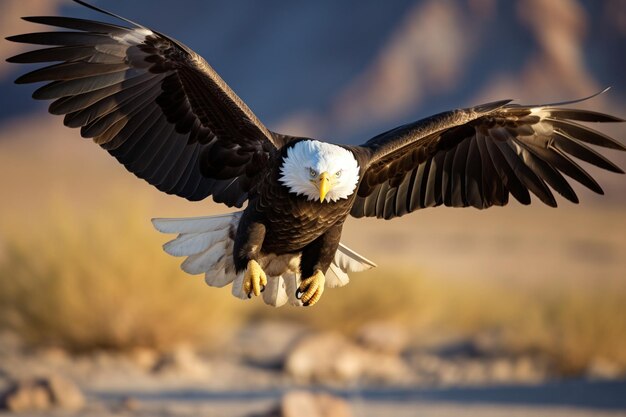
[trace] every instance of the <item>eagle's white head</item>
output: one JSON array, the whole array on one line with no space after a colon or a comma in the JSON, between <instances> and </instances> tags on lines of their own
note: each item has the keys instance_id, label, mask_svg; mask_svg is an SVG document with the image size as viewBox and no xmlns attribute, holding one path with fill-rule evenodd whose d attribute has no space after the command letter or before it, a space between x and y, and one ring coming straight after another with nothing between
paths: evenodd
<instances>
[{"instance_id":1,"label":"eagle's white head","mask_svg":"<svg viewBox=\"0 0 626 417\"><path fill-rule=\"evenodd\" d=\"M317 200L321 202L335 202L341 199L347 199L355 190L359 180L359 166L352 152L339 146L315 140L303 140L288 149L287 154L280 169L280 182L288 188L290 192L300 195L306 196L308 200Z\"/></svg>"}]
</instances>

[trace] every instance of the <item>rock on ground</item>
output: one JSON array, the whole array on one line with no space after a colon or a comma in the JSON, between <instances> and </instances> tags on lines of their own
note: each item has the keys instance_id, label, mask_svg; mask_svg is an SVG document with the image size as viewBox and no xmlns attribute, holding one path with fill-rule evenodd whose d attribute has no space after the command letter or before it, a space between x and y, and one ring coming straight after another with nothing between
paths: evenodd
<instances>
[{"instance_id":1,"label":"rock on ground","mask_svg":"<svg viewBox=\"0 0 626 417\"><path fill-rule=\"evenodd\" d=\"M78 410L84 407L85 403L85 399L83 394L79 388L70 380L57 375L53 375L45 378L16 381L10 387L2 396L1 404L3 409L14 412L43 411L55 408L72 411Z\"/></svg>"},{"instance_id":2,"label":"rock on ground","mask_svg":"<svg viewBox=\"0 0 626 417\"><path fill-rule=\"evenodd\" d=\"M307 329L300 325L292 323L275 321L265 321L263 322L256 322L243 328L238 334L234 348L249 363L260 366L277 368L281 366L285 357L296 342L298 340L307 334Z\"/></svg>"},{"instance_id":3,"label":"rock on ground","mask_svg":"<svg viewBox=\"0 0 626 417\"><path fill-rule=\"evenodd\" d=\"M626 375L626 371L616 363L610 361L603 358L594 358L591 362L587 368L587 377L591 379L615 379L624 377Z\"/></svg>"},{"instance_id":4,"label":"rock on ground","mask_svg":"<svg viewBox=\"0 0 626 417\"><path fill-rule=\"evenodd\" d=\"M435 355L424 353L413 354L409 359L410 364L420 380L430 385L475 385L501 383L536 383L547 380L550 375L548 364L540 359L528 356L484 358L480 359L472 358L443 358Z\"/></svg>"},{"instance_id":5,"label":"rock on ground","mask_svg":"<svg viewBox=\"0 0 626 417\"><path fill-rule=\"evenodd\" d=\"M41 380L41 384L48 390L53 405L66 410L77 410L82 408L85 404L85 397L77 385L68 379L57 375L55 375Z\"/></svg>"},{"instance_id":6,"label":"rock on ground","mask_svg":"<svg viewBox=\"0 0 626 417\"><path fill-rule=\"evenodd\" d=\"M356 338L359 343L366 348L373 351L391 354L400 354L407 347L408 337L406 330L399 326L392 323L384 322L373 322L366 324L357 331Z\"/></svg>"},{"instance_id":7,"label":"rock on ground","mask_svg":"<svg viewBox=\"0 0 626 417\"><path fill-rule=\"evenodd\" d=\"M202 379L206 378L210 373L209 365L204 361L190 348L182 346L171 352L164 354L156 363L153 368L153 372L160 375L179 378Z\"/></svg>"},{"instance_id":8,"label":"rock on ground","mask_svg":"<svg viewBox=\"0 0 626 417\"><path fill-rule=\"evenodd\" d=\"M401 383L411 380L411 372L407 364L397 355L385 354L369 350L352 342L338 333L323 333L309 336L302 339L288 354L285 361L285 369L287 373L299 382L345 383L364 378L372 381Z\"/></svg>"},{"instance_id":9,"label":"rock on ground","mask_svg":"<svg viewBox=\"0 0 626 417\"><path fill-rule=\"evenodd\" d=\"M19 413L33 411L42 411L50 409L52 405L49 393L46 388L38 384L34 381L23 381L15 383L8 391L3 394L1 402L1 409Z\"/></svg>"}]
</instances>

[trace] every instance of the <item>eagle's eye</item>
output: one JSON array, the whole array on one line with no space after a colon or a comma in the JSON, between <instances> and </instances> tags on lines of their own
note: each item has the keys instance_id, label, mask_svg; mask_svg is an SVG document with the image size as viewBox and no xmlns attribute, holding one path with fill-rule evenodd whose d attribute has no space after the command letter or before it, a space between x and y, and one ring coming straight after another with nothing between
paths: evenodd
<instances>
[{"instance_id":1,"label":"eagle's eye","mask_svg":"<svg viewBox=\"0 0 626 417\"><path fill-rule=\"evenodd\" d=\"M342 170L340 170L335 173L336 178L340 178L342 174Z\"/></svg>"},{"instance_id":2,"label":"eagle's eye","mask_svg":"<svg viewBox=\"0 0 626 417\"><path fill-rule=\"evenodd\" d=\"M310 168L309 169L309 174L311 178L316 178L318 174L317 173L314 169Z\"/></svg>"}]
</instances>

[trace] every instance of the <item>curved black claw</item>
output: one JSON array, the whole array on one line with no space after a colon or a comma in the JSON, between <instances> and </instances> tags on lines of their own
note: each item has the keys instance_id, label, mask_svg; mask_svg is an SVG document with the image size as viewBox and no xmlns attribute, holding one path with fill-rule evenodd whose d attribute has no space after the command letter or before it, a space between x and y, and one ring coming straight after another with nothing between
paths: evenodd
<instances>
[{"instance_id":1,"label":"curved black claw","mask_svg":"<svg viewBox=\"0 0 626 417\"><path fill-rule=\"evenodd\" d=\"M249 292L247 295L248 299L251 299L252 295L252 292Z\"/></svg>"},{"instance_id":2,"label":"curved black claw","mask_svg":"<svg viewBox=\"0 0 626 417\"><path fill-rule=\"evenodd\" d=\"M310 285L307 285L304 289L298 288L296 291L296 298L299 300L301 300L302 296L309 290ZM310 299L309 301L303 302L303 306L309 306L310 304Z\"/></svg>"},{"instance_id":3,"label":"curved black claw","mask_svg":"<svg viewBox=\"0 0 626 417\"><path fill-rule=\"evenodd\" d=\"M265 291L266 287L265 285L261 285L260 292L263 293Z\"/></svg>"}]
</instances>

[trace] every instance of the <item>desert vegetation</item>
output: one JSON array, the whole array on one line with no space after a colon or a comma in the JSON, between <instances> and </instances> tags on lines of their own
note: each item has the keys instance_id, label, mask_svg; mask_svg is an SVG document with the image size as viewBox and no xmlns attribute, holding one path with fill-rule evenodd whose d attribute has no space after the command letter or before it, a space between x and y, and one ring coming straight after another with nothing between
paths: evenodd
<instances>
[{"instance_id":1,"label":"desert vegetation","mask_svg":"<svg viewBox=\"0 0 626 417\"><path fill-rule=\"evenodd\" d=\"M260 321L285 320L323 331L332 330L350 334L367 322L384 320L397 323L409 331L412 344L418 346L436 335L447 334L469 337L477 334L496 333L501 347L514 353L538 353L548 356L564 374L576 374L584 371L591 361L600 358L625 366L626 320L622 310L626 302L626 282L609 281L596 286L564 281L535 283L468 279L452 281L416 273L407 268L388 265L355 276L347 287L327 291L321 304L310 309L287 308L271 309L256 300L242 302L232 297L228 288L216 289L205 286L202 277L188 276L178 269L179 260L166 256L159 247L168 239L153 230L141 202L113 194L103 199L96 210L85 210L57 201L44 202L40 214L22 222L4 223L2 232L3 248L0 263L0 327L15 333L32 346L56 346L75 352L87 352L102 349L123 351L145 346L167 351L181 344L190 344L205 350L212 350L224 344L243 324Z\"/></svg>"}]
</instances>

